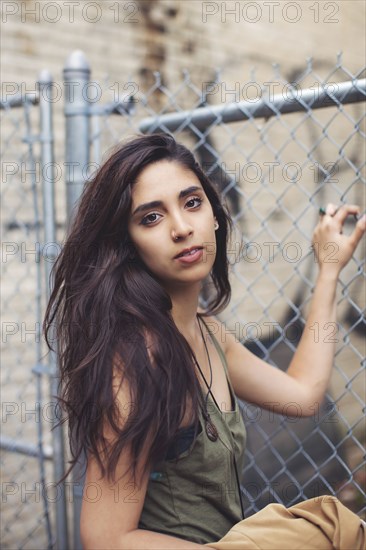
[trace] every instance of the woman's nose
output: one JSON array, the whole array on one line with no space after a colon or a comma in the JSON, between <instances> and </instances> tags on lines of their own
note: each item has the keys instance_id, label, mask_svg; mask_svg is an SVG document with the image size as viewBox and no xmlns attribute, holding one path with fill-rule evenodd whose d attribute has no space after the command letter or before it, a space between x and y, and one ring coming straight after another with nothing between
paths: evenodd
<instances>
[{"instance_id":1,"label":"woman's nose","mask_svg":"<svg viewBox=\"0 0 366 550\"><path fill-rule=\"evenodd\" d=\"M191 234L193 233L193 228L189 222L182 217L177 217L179 218L175 218L174 222L172 225L172 239L175 241L186 238L187 237Z\"/></svg>"}]
</instances>

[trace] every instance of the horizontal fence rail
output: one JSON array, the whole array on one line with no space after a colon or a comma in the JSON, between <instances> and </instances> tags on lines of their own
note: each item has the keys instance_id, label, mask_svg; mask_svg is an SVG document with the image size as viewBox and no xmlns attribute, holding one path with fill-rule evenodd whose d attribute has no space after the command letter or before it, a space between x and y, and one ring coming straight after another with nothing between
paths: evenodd
<instances>
[{"instance_id":1,"label":"horizontal fence rail","mask_svg":"<svg viewBox=\"0 0 366 550\"><path fill-rule=\"evenodd\" d=\"M302 90L291 86L287 89L287 98L282 94L277 94L272 98L262 98L257 101L241 101L230 104L206 107L177 113L170 113L145 119L139 124L139 130L144 133L150 133L161 128L171 131L181 131L193 124L197 129L204 129L213 124L234 122L254 118L268 118L283 114L317 109L339 105L349 104L366 100L366 79L350 81L334 84L319 90L309 89Z\"/></svg>"},{"instance_id":2,"label":"horizontal fence rail","mask_svg":"<svg viewBox=\"0 0 366 550\"><path fill-rule=\"evenodd\" d=\"M39 92L28 92L25 94L19 93L12 95L8 98L0 100L0 109L5 109L21 107L26 103L32 104L33 105L37 105L39 102Z\"/></svg>"}]
</instances>

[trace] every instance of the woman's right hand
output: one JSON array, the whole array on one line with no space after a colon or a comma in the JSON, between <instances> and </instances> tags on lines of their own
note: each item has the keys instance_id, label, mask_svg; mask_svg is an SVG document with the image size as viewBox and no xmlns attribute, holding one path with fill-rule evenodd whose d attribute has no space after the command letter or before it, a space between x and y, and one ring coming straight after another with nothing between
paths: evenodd
<instances>
[{"instance_id":1,"label":"woman's right hand","mask_svg":"<svg viewBox=\"0 0 366 550\"><path fill-rule=\"evenodd\" d=\"M349 235L343 234L343 229L346 219L351 215L355 216L359 214L360 210L359 206L353 205L345 204L337 208L336 205L329 203L314 230L312 240L312 244L319 266L320 273L324 273L331 278L337 279L341 270L350 260L359 242L366 230L366 215L362 216L357 222L353 232Z\"/></svg>"}]
</instances>

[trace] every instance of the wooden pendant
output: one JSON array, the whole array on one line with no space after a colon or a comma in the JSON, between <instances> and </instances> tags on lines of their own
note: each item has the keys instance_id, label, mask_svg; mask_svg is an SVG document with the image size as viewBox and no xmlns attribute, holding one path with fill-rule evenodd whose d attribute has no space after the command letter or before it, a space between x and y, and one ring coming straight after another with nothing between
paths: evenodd
<instances>
[{"instance_id":1,"label":"wooden pendant","mask_svg":"<svg viewBox=\"0 0 366 550\"><path fill-rule=\"evenodd\" d=\"M210 418L207 418L206 421L205 425L206 433L209 439L214 442L217 441L218 437L218 432L216 427L212 422Z\"/></svg>"}]
</instances>

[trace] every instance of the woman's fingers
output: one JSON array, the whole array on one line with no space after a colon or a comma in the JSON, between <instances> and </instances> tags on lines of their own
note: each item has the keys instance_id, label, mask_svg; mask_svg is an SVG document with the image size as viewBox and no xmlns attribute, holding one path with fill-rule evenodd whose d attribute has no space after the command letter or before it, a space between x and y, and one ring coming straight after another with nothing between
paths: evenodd
<instances>
[{"instance_id":1,"label":"woman's fingers","mask_svg":"<svg viewBox=\"0 0 366 550\"><path fill-rule=\"evenodd\" d=\"M320 210L321 218L329 221L329 218L332 218L337 221L343 226L346 219L349 215L358 215L360 212L360 207L357 205L353 205L345 204L337 207L334 203L328 203L325 209L321 208Z\"/></svg>"},{"instance_id":2,"label":"woman's fingers","mask_svg":"<svg viewBox=\"0 0 366 550\"><path fill-rule=\"evenodd\" d=\"M338 221L339 221L343 227L343 225L347 217L352 214L353 215L358 215L360 211L360 207L356 205L351 205L345 204L336 209L336 210L331 216Z\"/></svg>"},{"instance_id":3,"label":"woman's fingers","mask_svg":"<svg viewBox=\"0 0 366 550\"><path fill-rule=\"evenodd\" d=\"M321 220L327 221L328 223L333 220L337 222L339 233L342 233L342 228L348 216L351 215L358 216L360 212L360 207L356 205L345 204L339 207L331 203L328 203L325 209L325 215L322 215ZM357 241L362 237L364 224L361 219L360 222L356 228L354 232L355 238L359 237Z\"/></svg>"},{"instance_id":4,"label":"woman's fingers","mask_svg":"<svg viewBox=\"0 0 366 550\"><path fill-rule=\"evenodd\" d=\"M334 204L330 203L325 208L321 208L319 212L321 217L317 226L314 231L313 242L316 242L318 247L318 260L321 267L328 263L326 259L329 255L323 253L332 244L335 248L334 254L337 261L333 262L334 265L325 265L326 269L341 270L349 261L366 230L366 215L358 220L353 231L350 235L344 235L342 231L344 223L349 215L357 216L360 212L360 206L346 204L338 207Z\"/></svg>"},{"instance_id":5,"label":"woman's fingers","mask_svg":"<svg viewBox=\"0 0 366 550\"><path fill-rule=\"evenodd\" d=\"M366 230L366 215L363 215L358 221L354 229L354 230L350 236L351 241L355 249L364 234Z\"/></svg>"},{"instance_id":6,"label":"woman's fingers","mask_svg":"<svg viewBox=\"0 0 366 550\"><path fill-rule=\"evenodd\" d=\"M328 203L325 210L326 211L326 215L333 217L337 211L337 206L335 204L329 203Z\"/></svg>"}]
</instances>

